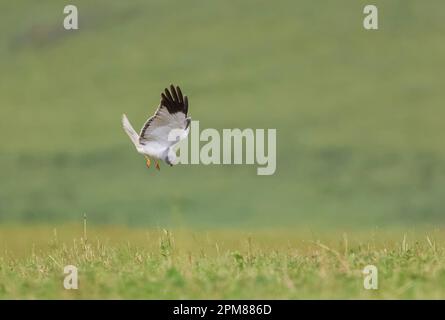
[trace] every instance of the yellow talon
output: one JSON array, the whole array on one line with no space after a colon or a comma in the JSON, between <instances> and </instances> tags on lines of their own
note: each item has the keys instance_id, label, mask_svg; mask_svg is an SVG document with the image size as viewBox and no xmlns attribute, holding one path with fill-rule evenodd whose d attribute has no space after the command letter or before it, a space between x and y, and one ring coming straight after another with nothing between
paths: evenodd
<instances>
[{"instance_id":1,"label":"yellow talon","mask_svg":"<svg viewBox=\"0 0 445 320\"><path fill-rule=\"evenodd\" d=\"M160 166L158 161L156 160L155 166L157 170L160 170Z\"/></svg>"},{"instance_id":2,"label":"yellow talon","mask_svg":"<svg viewBox=\"0 0 445 320\"><path fill-rule=\"evenodd\" d=\"M145 155L146 163L147 168L150 168L151 162L151 160L146 156Z\"/></svg>"}]
</instances>

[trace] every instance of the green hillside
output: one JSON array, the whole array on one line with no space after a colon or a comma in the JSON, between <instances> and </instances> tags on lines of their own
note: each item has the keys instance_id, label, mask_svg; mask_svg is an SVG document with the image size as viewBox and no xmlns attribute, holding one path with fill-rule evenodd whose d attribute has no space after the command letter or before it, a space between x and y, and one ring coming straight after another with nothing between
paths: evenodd
<instances>
[{"instance_id":1,"label":"green hillside","mask_svg":"<svg viewBox=\"0 0 445 320\"><path fill-rule=\"evenodd\" d=\"M379 9L380 30L366 32L362 26L364 1L211 1L117 1L69 1L79 7L79 31L63 30L63 4L58 1L2 1L0 9L0 222L52 223L79 220L87 212L90 223L166 226L222 227L311 226L363 227L431 224L445 224L443 188L445 184L444 76L442 70L445 65L444 21L445 3L439 0L425 2L410 0L374 1ZM143 157L137 154L121 127L121 114L125 112L137 128L154 112L162 89L171 83L179 84L190 98L190 115L204 128L277 128L277 172L271 176L258 176L253 165L186 165L171 167L161 164L161 172L146 168Z\"/></svg>"}]
</instances>

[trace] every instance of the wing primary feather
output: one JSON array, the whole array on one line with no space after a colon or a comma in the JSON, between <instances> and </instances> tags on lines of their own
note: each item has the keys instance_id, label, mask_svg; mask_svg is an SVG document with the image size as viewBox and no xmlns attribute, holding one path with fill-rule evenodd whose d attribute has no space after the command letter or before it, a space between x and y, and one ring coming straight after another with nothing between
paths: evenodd
<instances>
[{"instance_id":1,"label":"wing primary feather","mask_svg":"<svg viewBox=\"0 0 445 320\"><path fill-rule=\"evenodd\" d=\"M184 98L184 112L187 117L188 111L188 98L186 95Z\"/></svg>"},{"instance_id":2,"label":"wing primary feather","mask_svg":"<svg viewBox=\"0 0 445 320\"><path fill-rule=\"evenodd\" d=\"M168 89L166 87L165 89L165 93L168 98L169 102L173 102L174 101Z\"/></svg>"},{"instance_id":3,"label":"wing primary feather","mask_svg":"<svg viewBox=\"0 0 445 320\"><path fill-rule=\"evenodd\" d=\"M188 100L186 96L183 96L182 92L178 85L175 89L175 85L170 85L170 91L167 87L161 94L161 106L165 106L170 114L181 112L187 115L188 111Z\"/></svg>"},{"instance_id":4,"label":"wing primary feather","mask_svg":"<svg viewBox=\"0 0 445 320\"><path fill-rule=\"evenodd\" d=\"M177 94L175 87L174 88L173 84L171 84L170 89L174 99L173 99L175 103L180 103L180 101Z\"/></svg>"},{"instance_id":5,"label":"wing primary feather","mask_svg":"<svg viewBox=\"0 0 445 320\"><path fill-rule=\"evenodd\" d=\"M183 104L184 103L184 99L181 91L179 86L176 87L179 99L179 102Z\"/></svg>"}]
</instances>

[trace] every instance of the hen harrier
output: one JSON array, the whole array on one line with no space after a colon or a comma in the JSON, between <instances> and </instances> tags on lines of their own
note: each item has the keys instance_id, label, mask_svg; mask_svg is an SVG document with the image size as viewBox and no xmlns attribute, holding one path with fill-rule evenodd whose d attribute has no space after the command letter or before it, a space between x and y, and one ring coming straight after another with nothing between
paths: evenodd
<instances>
[{"instance_id":1,"label":"hen harrier","mask_svg":"<svg viewBox=\"0 0 445 320\"><path fill-rule=\"evenodd\" d=\"M149 169L151 162L150 158L154 158L156 163L155 168L160 169L158 160L162 160L171 166L176 164L177 157L173 148L181 140L187 138L190 128L191 117L187 117L188 109L188 100L187 96L183 96L179 86L175 88L172 84L169 91L166 87L165 93L161 93L161 99L160 104L154 115L148 119L142 128L139 136L135 131L124 113L122 119L123 128L130 138L139 153L145 156L147 166ZM175 133L176 140L170 141L169 136L171 130L176 130Z\"/></svg>"}]
</instances>

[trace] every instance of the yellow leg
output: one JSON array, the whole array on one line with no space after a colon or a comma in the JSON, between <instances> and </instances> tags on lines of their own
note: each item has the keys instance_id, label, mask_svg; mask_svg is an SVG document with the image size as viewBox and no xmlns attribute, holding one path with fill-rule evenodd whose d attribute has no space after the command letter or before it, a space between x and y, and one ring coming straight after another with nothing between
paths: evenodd
<instances>
[{"instance_id":1,"label":"yellow leg","mask_svg":"<svg viewBox=\"0 0 445 320\"><path fill-rule=\"evenodd\" d=\"M160 166L158 160L155 161L155 166L157 170L160 170Z\"/></svg>"},{"instance_id":2,"label":"yellow leg","mask_svg":"<svg viewBox=\"0 0 445 320\"><path fill-rule=\"evenodd\" d=\"M144 156L146 160L146 164L147 168L150 168L151 162L150 158L149 158L146 156Z\"/></svg>"}]
</instances>

